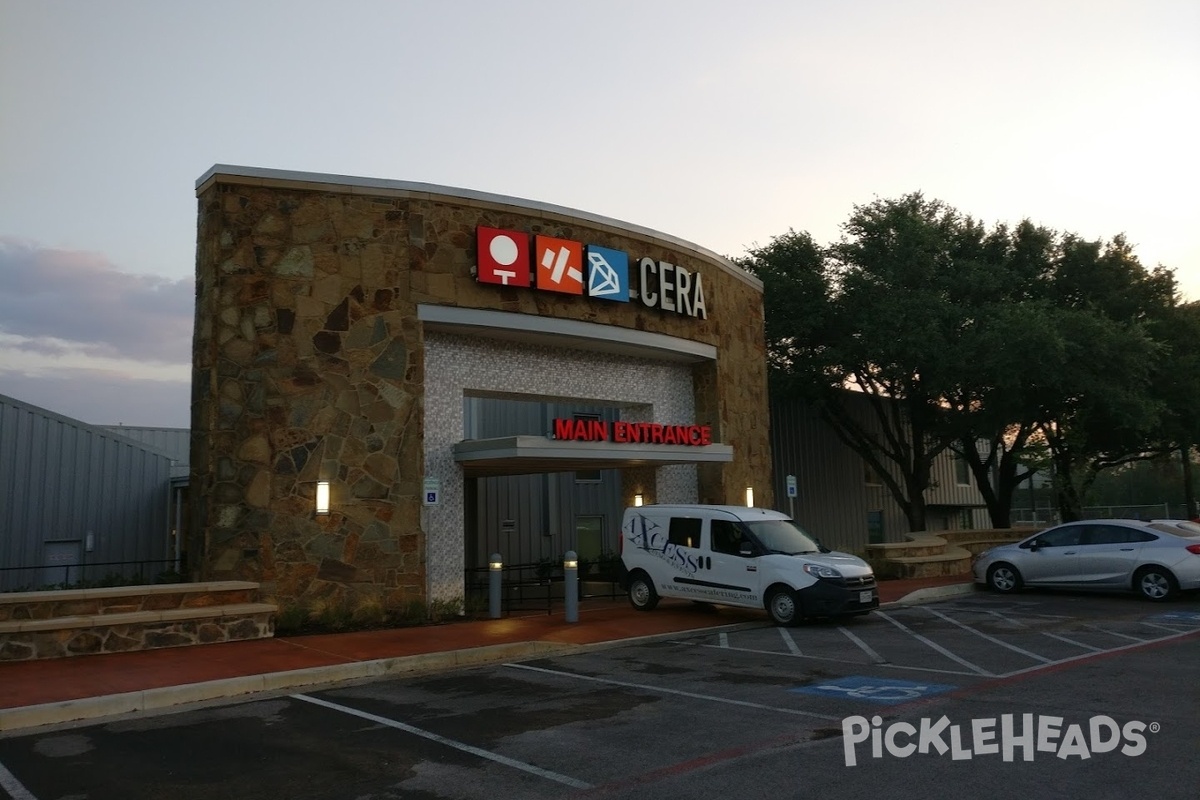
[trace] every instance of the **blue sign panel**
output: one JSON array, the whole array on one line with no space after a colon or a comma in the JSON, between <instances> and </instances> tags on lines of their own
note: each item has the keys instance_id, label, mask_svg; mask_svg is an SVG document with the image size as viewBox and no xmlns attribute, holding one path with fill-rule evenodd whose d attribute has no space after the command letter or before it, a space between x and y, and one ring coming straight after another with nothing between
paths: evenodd
<instances>
[{"instance_id":1,"label":"blue sign panel","mask_svg":"<svg viewBox=\"0 0 1200 800\"><path fill-rule=\"evenodd\" d=\"M852 699L892 705L907 702L931 695L939 694L956 689L953 685L922 683L894 679L865 676L848 676L843 678L790 689L790 692Z\"/></svg>"},{"instance_id":2,"label":"blue sign panel","mask_svg":"<svg viewBox=\"0 0 1200 800\"><path fill-rule=\"evenodd\" d=\"M592 297L621 302L629 302L629 271L627 254L621 251L587 244L587 294Z\"/></svg>"}]
</instances>

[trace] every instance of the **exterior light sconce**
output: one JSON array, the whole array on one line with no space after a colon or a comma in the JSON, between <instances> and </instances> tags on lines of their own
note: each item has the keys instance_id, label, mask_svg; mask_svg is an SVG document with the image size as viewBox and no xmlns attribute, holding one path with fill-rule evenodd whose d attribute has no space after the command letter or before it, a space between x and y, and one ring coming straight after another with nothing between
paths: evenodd
<instances>
[{"instance_id":1,"label":"exterior light sconce","mask_svg":"<svg viewBox=\"0 0 1200 800\"><path fill-rule=\"evenodd\" d=\"M639 507L643 506L644 500L643 494L639 493L634 495L634 501L633 503L635 507Z\"/></svg>"},{"instance_id":2,"label":"exterior light sconce","mask_svg":"<svg viewBox=\"0 0 1200 800\"><path fill-rule=\"evenodd\" d=\"M753 487L746 487L745 494L745 503L747 507L754 507L754 492Z\"/></svg>"},{"instance_id":3,"label":"exterior light sconce","mask_svg":"<svg viewBox=\"0 0 1200 800\"><path fill-rule=\"evenodd\" d=\"M316 493L315 510L317 515L328 515L330 511L330 485L328 481L318 481L316 489Z\"/></svg>"}]
</instances>

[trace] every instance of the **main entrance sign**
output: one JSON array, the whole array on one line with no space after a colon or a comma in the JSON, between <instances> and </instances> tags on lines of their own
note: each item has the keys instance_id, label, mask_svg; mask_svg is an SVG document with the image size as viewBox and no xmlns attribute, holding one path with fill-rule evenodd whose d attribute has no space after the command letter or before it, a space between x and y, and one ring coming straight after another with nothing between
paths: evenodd
<instances>
[{"instance_id":1,"label":"main entrance sign","mask_svg":"<svg viewBox=\"0 0 1200 800\"><path fill-rule=\"evenodd\" d=\"M658 423L617 421L612 422L593 419L575 419L555 418L553 422L555 439L579 441L609 441L617 443L669 444L674 445L706 446L712 444L710 425L666 425Z\"/></svg>"},{"instance_id":2,"label":"main entrance sign","mask_svg":"<svg viewBox=\"0 0 1200 800\"><path fill-rule=\"evenodd\" d=\"M478 282L520 287L534 286L540 290L628 303L632 296L628 253L610 248L547 236L533 235L522 232L479 226L477 230L477 261L476 278ZM639 290L636 295L645 306L703 319L708 317L701 273L692 272L683 267L645 257L638 262Z\"/></svg>"}]
</instances>

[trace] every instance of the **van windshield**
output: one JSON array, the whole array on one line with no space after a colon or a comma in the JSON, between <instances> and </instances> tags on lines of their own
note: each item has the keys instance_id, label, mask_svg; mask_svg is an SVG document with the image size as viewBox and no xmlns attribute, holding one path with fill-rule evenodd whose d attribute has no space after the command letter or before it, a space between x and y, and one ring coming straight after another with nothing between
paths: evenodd
<instances>
[{"instance_id":1,"label":"van windshield","mask_svg":"<svg viewBox=\"0 0 1200 800\"><path fill-rule=\"evenodd\" d=\"M790 555L819 552L819 544L790 520L763 520L744 523L768 552Z\"/></svg>"}]
</instances>

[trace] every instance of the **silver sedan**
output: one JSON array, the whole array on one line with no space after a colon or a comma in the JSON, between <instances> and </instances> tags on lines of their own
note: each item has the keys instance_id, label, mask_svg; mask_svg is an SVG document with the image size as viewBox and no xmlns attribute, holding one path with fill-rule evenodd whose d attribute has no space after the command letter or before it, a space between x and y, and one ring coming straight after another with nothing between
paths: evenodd
<instances>
[{"instance_id":1,"label":"silver sedan","mask_svg":"<svg viewBox=\"0 0 1200 800\"><path fill-rule=\"evenodd\" d=\"M1165 601L1182 591L1200 589L1200 523L1177 520L1142 521L1110 519L1072 522L1049 528L1021 542L993 548L979 555L972 566L974 581L1002 593L1014 592L1025 586L1060 587L1135 591L1151 601Z\"/></svg>"}]
</instances>

